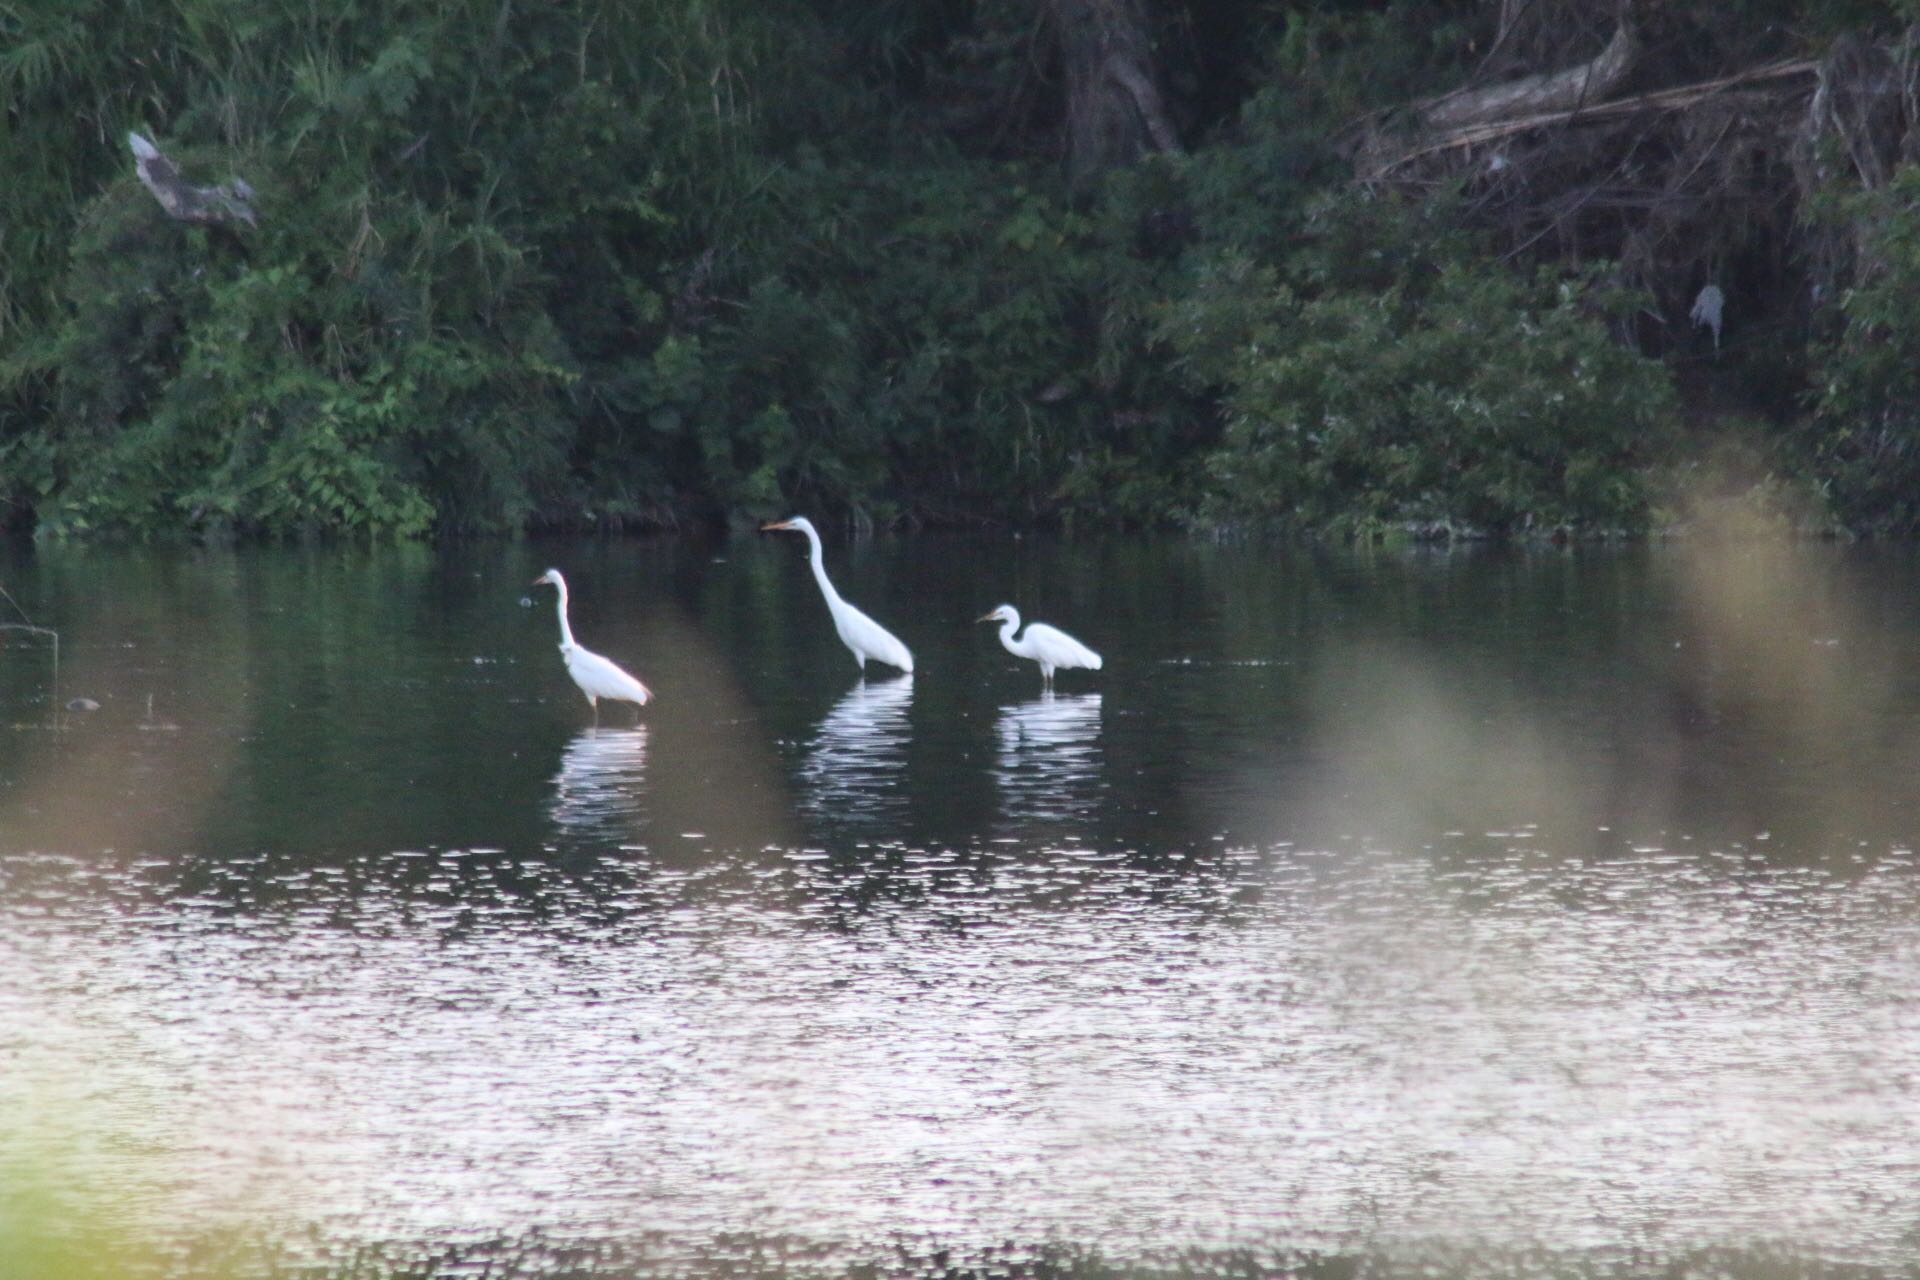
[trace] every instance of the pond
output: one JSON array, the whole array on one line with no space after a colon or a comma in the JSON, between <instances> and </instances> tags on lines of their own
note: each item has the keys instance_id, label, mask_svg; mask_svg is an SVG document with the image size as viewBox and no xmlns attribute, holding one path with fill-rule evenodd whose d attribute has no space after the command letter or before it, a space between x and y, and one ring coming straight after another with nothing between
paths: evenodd
<instances>
[{"instance_id":1,"label":"pond","mask_svg":"<svg viewBox=\"0 0 1920 1280\"><path fill-rule=\"evenodd\" d=\"M482 1275L1203 1274L1469 1272L1832 1274L1920 1265L1920 661L1920 559L1908 551L1755 545L1325 554L1185 541L828 537L837 585L915 649L915 675L860 674L835 635L793 537L356 549L0 551L0 585L61 643L0 631L0 1224L108 1251L123 1274ZM602 703L598 724L561 666L550 591L527 585L548 564L568 573L576 633L654 687L648 708ZM1004 600L1102 650L1104 670L1060 672L1051 693L975 619Z\"/></svg>"}]
</instances>

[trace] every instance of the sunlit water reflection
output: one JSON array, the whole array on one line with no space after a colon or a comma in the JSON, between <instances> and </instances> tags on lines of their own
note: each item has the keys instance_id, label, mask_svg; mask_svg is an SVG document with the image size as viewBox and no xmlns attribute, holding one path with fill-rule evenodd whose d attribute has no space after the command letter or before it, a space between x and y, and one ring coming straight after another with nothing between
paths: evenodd
<instances>
[{"instance_id":1,"label":"sunlit water reflection","mask_svg":"<svg viewBox=\"0 0 1920 1280\"><path fill-rule=\"evenodd\" d=\"M971 556L995 583L1110 583L1099 687L1034 697L1023 672L965 627L983 606L900 544L849 555L846 575L877 608L886 586L919 600L915 679L857 682L790 565L743 544L722 564L669 547L514 550L440 559L55 557L13 567L9 590L66 621L63 683L103 709L56 725L45 666L0 660L0 1188L33 1188L72 1220L204 1252L207 1238L264 1241L280 1270L591 1275L1133 1268L1208 1273L1393 1271L1804 1274L1920 1265L1920 880L1908 796L1920 754L1919 608L1907 560L1803 556L1695 563L1679 555L1273 565L1251 555L1020 548ZM644 658L661 694L640 728L590 727L543 630L510 604L539 559L578 572L582 636Z\"/></svg>"},{"instance_id":2,"label":"sunlit water reflection","mask_svg":"<svg viewBox=\"0 0 1920 1280\"><path fill-rule=\"evenodd\" d=\"M1035 699L1001 708L995 723L997 757L994 776L1001 795L1001 818L1017 830L1030 823L1053 825L1092 818L1098 810L1104 789L1100 740L1100 693L1056 694L1048 690Z\"/></svg>"},{"instance_id":3,"label":"sunlit water reflection","mask_svg":"<svg viewBox=\"0 0 1920 1280\"><path fill-rule=\"evenodd\" d=\"M817 828L838 833L858 832L880 840L901 827L908 818L907 756L911 732L909 720L914 681L909 676L860 681L835 702L810 739L799 773L799 804Z\"/></svg>"},{"instance_id":4,"label":"sunlit water reflection","mask_svg":"<svg viewBox=\"0 0 1920 1280\"><path fill-rule=\"evenodd\" d=\"M630 728L591 727L578 733L566 748L553 783L554 795L549 814L554 825L577 840L599 839L616 843L640 839L645 834L646 812L644 797L648 730L644 724Z\"/></svg>"}]
</instances>

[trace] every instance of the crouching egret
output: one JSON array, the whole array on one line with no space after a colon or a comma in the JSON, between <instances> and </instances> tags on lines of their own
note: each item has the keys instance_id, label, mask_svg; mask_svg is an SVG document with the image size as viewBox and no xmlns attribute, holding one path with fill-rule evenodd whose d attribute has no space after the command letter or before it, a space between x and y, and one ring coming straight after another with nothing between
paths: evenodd
<instances>
[{"instance_id":1,"label":"crouching egret","mask_svg":"<svg viewBox=\"0 0 1920 1280\"><path fill-rule=\"evenodd\" d=\"M913 670L913 658L906 645L857 608L840 597L825 573L821 541L813 525L804 517L795 517L788 520L763 525L763 531L796 531L805 535L809 544L812 570L832 616L838 636L854 655L864 677L866 661L872 659L894 666L910 674Z\"/></svg>"},{"instance_id":2,"label":"crouching egret","mask_svg":"<svg viewBox=\"0 0 1920 1280\"><path fill-rule=\"evenodd\" d=\"M1055 669L1084 668L1098 670L1104 665L1101 656L1071 636L1047 624L1036 622L1028 624L1023 635L1016 641L1014 634L1020 627L1020 615L1013 606L1004 603L976 622L1000 621L1002 625L998 636L1007 652L1038 662L1045 684L1050 686Z\"/></svg>"},{"instance_id":3,"label":"crouching egret","mask_svg":"<svg viewBox=\"0 0 1920 1280\"><path fill-rule=\"evenodd\" d=\"M531 585L551 584L557 588L557 611L561 635L560 650L569 674L592 706L597 726L598 699L633 702L638 707L648 702L652 695L644 684L606 657L586 649L575 642L568 619L568 592L565 580L558 570L550 568Z\"/></svg>"}]
</instances>

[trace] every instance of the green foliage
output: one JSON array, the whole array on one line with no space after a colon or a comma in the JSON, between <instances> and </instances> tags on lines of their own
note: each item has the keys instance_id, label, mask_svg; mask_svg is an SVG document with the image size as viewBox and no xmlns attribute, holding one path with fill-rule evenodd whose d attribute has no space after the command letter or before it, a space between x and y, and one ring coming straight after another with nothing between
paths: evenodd
<instances>
[{"instance_id":1,"label":"green foliage","mask_svg":"<svg viewBox=\"0 0 1920 1280\"><path fill-rule=\"evenodd\" d=\"M1408 525L1500 533L1524 529L1614 529L1643 525L1649 505L1642 470L1668 449L1673 404L1664 370L1611 341L1602 318L1622 302L1584 278L1524 277L1391 201L1360 195L1322 207L1295 251L1278 267L1229 253L1205 259L1193 292L1167 310L1160 331L1193 380L1220 390L1227 418L1223 446L1208 459L1214 488L1202 515L1213 521L1366 532Z\"/></svg>"},{"instance_id":2,"label":"green foliage","mask_svg":"<svg viewBox=\"0 0 1920 1280\"><path fill-rule=\"evenodd\" d=\"M739 317L715 335L733 420L752 422L770 404L783 409L796 433L750 450L773 471L787 500L868 507L882 517L908 511L952 518L1039 519L1055 514L1068 499L1096 518L1146 518L1156 513L1146 496L1074 491L1072 482L1111 453L1154 456L1156 442L1134 405L1159 396L1137 356L1144 343L1140 276L1150 271L1115 242L1132 229L1075 211L1057 188L1028 185L1014 169L992 184L957 162L894 163L863 170L795 172L775 192L799 233L785 284L755 287ZM889 227L883 256L846 227Z\"/></svg>"},{"instance_id":3,"label":"green foliage","mask_svg":"<svg viewBox=\"0 0 1920 1280\"><path fill-rule=\"evenodd\" d=\"M1920 295L1920 171L1908 166L1885 187L1841 202L1831 215L1866 229L1863 266L1856 284L1837 301L1841 329L1814 351L1814 414L1808 439L1814 468L1840 517L1859 532L1910 532L1920 527L1920 329L1914 324L1914 299Z\"/></svg>"},{"instance_id":4,"label":"green foliage","mask_svg":"<svg viewBox=\"0 0 1920 1280\"><path fill-rule=\"evenodd\" d=\"M1487 529L1636 523L1645 508L1638 475L1668 447L1662 375L1606 338L1607 297L1587 278L1529 277L1447 231L1456 213L1437 201L1423 220L1376 201L1321 201L1342 172L1327 141L1340 120L1458 80L1485 6L1330 0L1278 10L1247 0L1159 23L1174 73L1249 87L1242 103L1208 89L1191 150L1069 185L1043 143L1059 114L1033 6L597 0L402 0L379 6L272 0L0 0L0 512L47 535L342 532L383 535L658 525L820 510L890 521L1135 523L1259 520L1317 529L1445 520ZM194 184L243 175L257 191L258 229L201 229L170 221L133 179L126 130L152 135ZM1186 30L1239 33L1245 48L1197 50Z\"/></svg>"},{"instance_id":5,"label":"green foliage","mask_svg":"<svg viewBox=\"0 0 1920 1280\"><path fill-rule=\"evenodd\" d=\"M989 184L972 165L938 151L836 161L808 151L765 183L763 197L778 213L779 241L765 253L740 252L738 295L689 333L659 316L660 339L645 359L630 357L608 396L626 418L646 426L600 440L595 471L631 476L652 468L673 490L703 492L716 507L758 517L801 506L862 512L875 520L1152 520L1170 513L1188 469L1178 423L1190 399L1145 356L1148 302L1167 267L1131 253L1137 213L1118 196L1090 212L1074 208L1059 183L1004 165Z\"/></svg>"},{"instance_id":6,"label":"green foliage","mask_svg":"<svg viewBox=\"0 0 1920 1280\"><path fill-rule=\"evenodd\" d=\"M638 22L621 6L404 3L365 12L277 0L132 5L125 22L56 22L40 11L5 16L40 33L5 66L16 85L0 159L31 159L61 139L106 192L61 208L44 189L9 196L8 225L77 227L57 271L40 245L0 244L6 306L21 335L0 365L0 495L32 506L45 533L223 527L262 532L512 529L559 516L582 499L570 464L593 451L599 370L671 267L673 215L660 208L659 150L712 184L681 195L723 206L766 161L738 157L754 133L742 90L752 59L794 65L773 21L723 23L702 4L667 6ZM204 231L170 222L134 183L121 140L129 127L153 133L195 183L242 171L259 191L259 231ZM77 138L67 114L77 99L92 102L97 136Z\"/></svg>"},{"instance_id":7,"label":"green foliage","mask_svg":"<svg viewBox=\"0 0 1920 1280\"><path fill-rule=\"evenodd\" d=\"M56 427L29 433L12 447L45 453L52 481L38 504L41 530L58 534L110 529L236 528L271 533L325 530L418 534L432 527L517 528L565 472L560 395L570 380L565 352L539 308L524 253L478 221L459 222L404 196L377 198L351 183L352 170L262 176L266 226L250 239L175 225L131 182L119 183L91 207L73 244L65 323L51 340ZM327 94L351 108L331 137L374 128L367 123L407 110L422 64L402 41L384 47L365 74L341 78ZM196 151L182 148L175 158L192 167Z\"/></svg>"}]
</instances>

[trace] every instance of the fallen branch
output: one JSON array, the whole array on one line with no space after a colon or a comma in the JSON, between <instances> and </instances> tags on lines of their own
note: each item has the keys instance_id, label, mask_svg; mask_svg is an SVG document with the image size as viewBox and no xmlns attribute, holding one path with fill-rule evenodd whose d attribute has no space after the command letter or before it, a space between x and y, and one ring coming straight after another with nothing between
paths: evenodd
<instances>
[{"instance_id":1,"label":"fallen branch","mask_svg":"<svg viewBox=\"0 0 1920 1280\"><path fill-rule=\"evenodd\" d=\"M1507 119L1516 115L1571 110L1604 98L1626 78L1635 61L1636 45L1630 26L1623 22L1602 52L1588 62L1558 71L1539 74L1480 89L1455 91L1416 108L1426 128L1447 131Z\"/></svg>"},{"instance_id":2,"label":"fallen branch","mask_svg":"<svg viewBox=\"0 0 1920 1280\"><path fill-rule=\"evenodd\" d=\"M1764 82L1818 74L1819 64L1811 60L1794 60L1774 64L1706 82L1660 90L1598 104L1538 113L1513 119L1464 127L1377 166L1372 176L1382 176L1414 160L1442 152L1474 146L1549 126L1616 118L1653 110L1680 110L1727 90Z\"/></svg>"}]
</instances>

